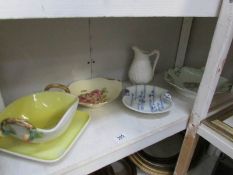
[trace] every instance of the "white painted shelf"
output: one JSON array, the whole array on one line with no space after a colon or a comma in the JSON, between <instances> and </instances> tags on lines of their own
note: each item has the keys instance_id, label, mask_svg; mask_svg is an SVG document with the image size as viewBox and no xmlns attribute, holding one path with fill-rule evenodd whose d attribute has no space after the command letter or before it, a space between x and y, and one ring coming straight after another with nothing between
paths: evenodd
<instances>
[{"instance_id":1,"label":"white painted shelf","mask_svg":"<svg viewBox=\"0 0 233 175\"><path fill-rule=\"evenodd\" d=\"M219 10L221 4L221 0L154 0L146 0L148 1L140 0L94 0L58 0L8 0L6 1L2 0L0 3L0 19L13 19L36 18L50 18L73 17L141 17L164 16L179 16L181 17L194 16L211 17L218 16Z\"/></svg>"},{"instance_id":2,"label":"white painted shelf","mask_svg":"<svg viewBox=\"0 0 233 175\"><path fill-rule=\"evenodd\" d=\"M41 163L23 159L3 153L0 153L0 163L1 167L0 171L1 175L17 175L32 174L37 175L44 174L42 175L53 174L67 174L71 175L76 174L80 175L89 173L135 152L161 140L167 137L185 129L188 119L189 113L192 105L186 101L181 97L173 93L174 97L174 106L170 113L159 115L145 115L134 112L124 107L120 100L109 104L101 108L92 109L88 111L92 118L89 126L68 154L60 161L56 163ZM116 137L123 134L127 137L121 141L117 141Z\"/></svg>"},{"instance_id":3,"label":"white painted shelf","mask_svg":"<svg viewBox=\"0 0 233 175\"><path fill-rule=\"evenodd\" d=\"M174 105L169 113L154 115L145 115L130 110L125 107L119 99L100 108L90 109L80 108L80 110L87 110L92 118L89 125L68 154L63 159L56 163L43 163L35 162L6 154L4 153L0 153L0 175L22 175L29 174L38 175L57 174L82 175L87 174L133 153L161 140L185 129L188 119L189 114L191 109L191 105L180 99L179 99L177 95L173 94ZM117 136L122 134L126 137L120 141L117 140Z\"/></svg>"},{"instance_id":4,"label":"white painted shelf","mask_svg":"<svg viewBox=\"0 0 233 175\"><path fill-rule=\"evenodd\" d=\"M203 124L201 124L198 128L198 134L212 144L220 150L226 154L233 159L233 142L232 142L216 132L214 130Z\"/></svg>"},{"instance_id":5,"label":"white painted shelf","mask_svg":"<svg viewBox=\"0 0 233 175\"><path fill-rule=\"evenodd\" d=\"M209 142L223 152L232 158L233 158L233 142L232 142L221 135L209 127L204 124L200 124L200 125L197 132L198 134ZM211 109L210 107L211 112L208 113L208 117L209 117L232 105L233 103L233 95L231 94L224 94L220 96L219 96L213 100L212 105Z\"/></svg>"},{"instance_id":6,"label":"white painted shelf","mask_svg":"<svg viewBox=\"0 0 233 175\"><path fill-rule=\"evenodd\" d=\"M83 110L88 112L92 118L89 125L81 136L74 145L68 154L61 160L55 163L44 163L36 162L24 159L4 153L0 152L0 175L23 175L27 174L40 175L48 175L52 174L57 175L61 174L76 175L85 175L118 160L144 148L185 129L187 124L189 115L192 107L193 101L172 91L174 105L169 113L154 115L145 115L130 110L123 105L120 99L117 100L100 108L96 108L92 109L88 108L79 108L79 110ZM226 107L226 102L233 98L228 95L224 95L215 99L213 105L211 113L213 114ZM162 80L162 76L158 75L155 82L160 86L168 89L172 88ZM122 134L126 137L120 141L117 140L117 136Z\"/></svg>"}]
</instances>

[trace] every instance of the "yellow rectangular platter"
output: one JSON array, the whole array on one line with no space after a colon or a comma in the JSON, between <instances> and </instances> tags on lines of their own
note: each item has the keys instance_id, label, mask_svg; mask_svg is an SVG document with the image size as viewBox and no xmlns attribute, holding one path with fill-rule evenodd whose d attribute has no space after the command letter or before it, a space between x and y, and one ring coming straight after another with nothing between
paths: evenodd
<instances>
[{"instance_id":1,"label":"yellow rectangular platter","mask_svg":"<svg viewBox=\"0 0 233 175\"><path fill-rule=\"evenodd\" d=\"M27 143L12 137L0 137L0 151L1 151L14 155L25 158L42 162L54 162L59 160L70 150L72 146L84 130L89 122L90 120L88 113L79 111L77 111L71 122L70 126L69 127L62 135L55 139L51 141L43 143Z\"/></svg>"}]
</instances>

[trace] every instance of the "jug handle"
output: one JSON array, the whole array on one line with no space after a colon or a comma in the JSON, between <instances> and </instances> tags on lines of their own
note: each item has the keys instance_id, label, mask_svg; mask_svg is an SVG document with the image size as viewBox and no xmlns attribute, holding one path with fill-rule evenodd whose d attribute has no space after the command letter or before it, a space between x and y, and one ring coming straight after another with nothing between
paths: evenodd
<instances>
[{"instance_id":1,"label":"jug handle","mask_svg":"<svg viewBox=\"0 0 233 175\"><path fill-rule=\"evenodd\" d=\"M153 74L155 72L155 68L159 59L160 55L160 51L156 49L155 49L149 53L148 56L152 56L152 55L156 54L156 58L155 58L152 71L153 71Z\"/></svg>"}]
</instances>

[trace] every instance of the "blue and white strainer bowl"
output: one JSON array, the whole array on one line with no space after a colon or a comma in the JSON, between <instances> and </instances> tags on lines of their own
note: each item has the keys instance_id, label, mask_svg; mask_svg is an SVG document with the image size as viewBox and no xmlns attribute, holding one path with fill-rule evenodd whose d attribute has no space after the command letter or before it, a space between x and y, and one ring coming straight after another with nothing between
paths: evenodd
<instances>
[{"instance_id":1,"label":"blue and white strainer bowl","mask_svg":"<svg viewBox=\"0 0 233 175\"><path fill-rule=\"evenodd\" d=\"M136 86L127 87L125 91L125 93L122 99L123 104L130 109L141 113L151 114L155 114L167 112L170 110L173 104L171 96L168 92L168 90L156 86L146 85L134 85Z\"/></svg>"}]
</instances>

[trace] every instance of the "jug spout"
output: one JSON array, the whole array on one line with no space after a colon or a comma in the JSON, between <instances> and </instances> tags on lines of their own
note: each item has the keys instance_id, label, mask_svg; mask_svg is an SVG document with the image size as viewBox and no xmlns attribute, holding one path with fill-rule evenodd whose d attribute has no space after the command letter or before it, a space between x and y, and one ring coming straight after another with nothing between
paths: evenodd
<instances>
[{"instance_id":1,"label":"jug spout","mask_svg":"<svg viewBox=\"0 0 233 175\"><path fill-rule=\"evenodd\" d=\"M142 50L136 46L133 46L132 49L134 51L135 55L137 54L141 54L145 56L143 57L151 56L155 54L156 53L158 53L154 51L156 50L151 51L151 52L143 50Z\"/></svg>"},{"instance_id":2,"label":"jug spout","mask_svg":"<svg viewBox=\"0 0 233 175\"><path fill-rule=\"evenodd\" d=\"M141 51L137 46L133 46L132 49L134 52L141 52Z\"/></svg>"},{"instance_id":3,"label":"jug spout","mask_svg":"<svg viewBox=\"0 0 233 175\"><path fill-rule=\"evenodd\" d=\"M146 59L148 57L147 53L136 46L133 46L132 49L134 52L135 58L138 59Z\"/></svg>"}]
</instances>

